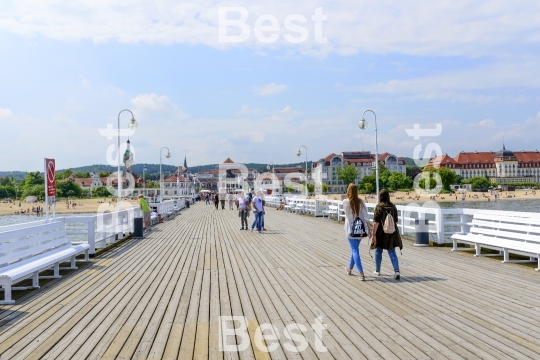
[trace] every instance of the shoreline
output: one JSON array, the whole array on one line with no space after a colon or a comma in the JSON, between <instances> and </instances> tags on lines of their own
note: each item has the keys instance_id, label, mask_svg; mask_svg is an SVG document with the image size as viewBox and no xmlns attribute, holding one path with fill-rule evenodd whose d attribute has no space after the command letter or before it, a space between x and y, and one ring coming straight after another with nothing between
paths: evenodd
<instances>
[{"instance_id":1,"label":"shoreline","mask_svg":"<svg viewBox=\"0 0 540 360\"><path fill-rule=\"evenodd\" d=\"M495 200L495 196L490 194L490 192L485 193L475 192L469 192L462 194L439 194L433 198L433 195L427 195L419 194L413 191L409 192L409 196L406 192L399 192L391 193L391 200L394 204L423 203L430 201L434 201L438 203L456 203L479 202L496 202L503 201L526 200L540 200L540 191L535 196L531 190L515 190L517 191L505 192L498 192L498 198ZM328 195L318 195L312 198L335 200L341 200L342 196L347 196L344 194L332 194ZM375 195L369 195L360 194L359 197L363 200L369 202L375 202L376 198ZM507 197L507 194L512 195L512 197Z\"/></svg>"}]
</instances>

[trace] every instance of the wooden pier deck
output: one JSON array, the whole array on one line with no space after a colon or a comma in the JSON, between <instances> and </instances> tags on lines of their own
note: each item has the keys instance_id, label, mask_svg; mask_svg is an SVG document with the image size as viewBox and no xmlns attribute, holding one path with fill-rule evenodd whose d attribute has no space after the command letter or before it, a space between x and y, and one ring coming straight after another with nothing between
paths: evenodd
<instances>
[{"instance_id":1,"label":"wooden pier deck","mask_svg":"<svg viewBox=\"0 0 540 360\"><path fill-rule=\"evenodd\" d=\"M384 254L382 276L372 276L374 266L364 243L360 248L367 281L363 283L356 277L345 275L345 268L350 254L341 224L319 218L289 214L268 207L266 218L267 233L262 235L238 229L240 222L236 212L198 203L172 220L160 225L146 239L129 241L69 274L21 297L13 306L0 306L0 359L100 359L386 359L540 359L540 275L527 265L503 264L495 258L475 258L469 253L454 253L448 248L415 248L407 241L400 260L402 281L393 281L389 258ZM219 352L219 316L245 316L251 344L246 350L238 352ZM277 348L268 354L263 347L254 345L257 325L271 322L280 334ZM296 352L303 344L284 338L283 327L296 323L306 326L307 349ZM310 326L318 316L327 326L321 337L327 352L317 352L315 333ZM265 345L270 347L275 342L268 340Z\"/></svg>"}]
</instances>

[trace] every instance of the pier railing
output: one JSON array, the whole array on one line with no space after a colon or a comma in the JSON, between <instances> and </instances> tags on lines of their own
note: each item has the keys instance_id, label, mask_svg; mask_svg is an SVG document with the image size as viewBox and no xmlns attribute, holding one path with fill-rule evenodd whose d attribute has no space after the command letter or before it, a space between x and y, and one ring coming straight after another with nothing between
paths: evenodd
<instances>
[{"instance_id":1,"label":"pier railing","mask_svg":"<svg viewBox=\"0 0 540 360\"><path fill-rule=\"evenodd\" d=\"M58 217L53 220L63 222L66 229L66 233L71 242L75 244L82 243L88 243L90 247L89 254L95 254L96 249L103 248L133 233L134 218L143 216L140 208L137 206L125 210L108 212L98 214L63 216ZM149 205L157 208L158 213L164 218L185 207L185 202L179 202L175 208L174 201L170 200L162 203ZM45 224L48 220L40 220L32 222L5 226L0 226L0 232L27 228L34 225Z\"/></svg>"},{"instance_id":2,"label":"pier railing","mask_svg":"<svg viewBox=\"0 0 540 360\"><path fill-rule=\"evenodd\" d=\"M415 233L416 229L416 219L423 223L424 219L428 221L428 231L431 237L431 240L439 244L443 244L450 241L450 236L455 233L467 233L469 229L469 224L472 220L473 214L480 210L474 209L443 209L436 207L432 207L408 205L396 205L399 215L398 229L402 235L410 235ZM344 221L343 201L339 200L315 199L308 199L296 197L286 197L287 205L286 211L324 217L325 215L338 221ZM278 206L283 200L283 198L272 196L265 196L265 205L274 207ZM373 222L373 214L376 204L374 203L366 203L368 213L369 221ZM337 212L330 211L332 207L337 208Z\"/></svg>"}]
</instances>

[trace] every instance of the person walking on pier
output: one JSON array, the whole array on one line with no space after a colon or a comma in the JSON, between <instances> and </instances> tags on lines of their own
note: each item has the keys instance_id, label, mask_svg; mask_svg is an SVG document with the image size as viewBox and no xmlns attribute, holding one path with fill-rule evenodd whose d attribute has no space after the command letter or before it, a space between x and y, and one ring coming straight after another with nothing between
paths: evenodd
<instances>
[{"instance_id":1,"label":"person walking on pier","mask_svg":"<svg viewBox=\"0 0 540 360\"><path fill-rule=\"evenodd\" d=\"M395 249L396 247L403 248L402 241L398 230L396 224L398 224L398 214L396 206L391 202L389 193L386 189L382 189L379 194L379 202L374 211L374 222L373 235L372 239L375 246L375 274L380 275L383 249L387 250L395 272L394 277L397 281L400 279L399 263Z\"/></svg>"},{"instance_id":2,"label":"person walking on pier","mask_svg":"<svg viewBox=\"0 0 540 360\"><path fill-rule=\"evenodd\" d=\"M262 191L258 190L255 197L254 196L252 200L253 206L253 210L255 217L255 219L251 227L251 231L253 231L256 225L258 233L262 234L262 225L263 205L262 200L261 195L262 197Z\"/></svg>"},{"instance_id":3,"label":"person walking on pier","mask_svg":"<svg viewBox=\"0 0 540 360\"><path fill-rule=\"evenodd\" d=\"M219 201L218 194L216 193L214 194L213 195L213 199L216 210L218 209Z\"/></svg>"},{"instance_id":4,"label":"person walking on pier","mask_svg":"<svg viewBox=\"0 0 540 360\"><path fill-rule=\"evenodd\" d=\"M248 214L247 205L249 201L249 198L245 196L243 192L241 192L238 197L237 199L238 203L239 215L241 219L241 229L239 230L249 230L248 226L247 217Z\"/></svg>"},{"instance_id":5,"label":"person walking on pier","mask_svg":"<svg viewBox=\"0 0 540 360\"><path fill-rule=\"evenodd\" d=\"M231 193L227 193L227 198L229 206L229 208L230 210L234 210L234 195Z\"/></svg>"},{"instance_id":6,"label":"person walking on pier","mask_svg":"<svg viewBox=\"0 0 540 360\"><path fill-rule=\"evenodd\" d=\"M148 204L146 200L142 194L141 193L138 197L139 204L143 213L143 219L144 225L148 231L151 231L151 222L150 209Z\"/></svg>"},{"instance_id":7,"label":"person walking on pier","mask_svg":"<svg viewBox=\"0 0 540 360\"><path fill-rule=\"evenodd\" d=\"M356 265L360 280L365 282L365 278L361 261L359 248L362 238L366 238L371 235L368 224L366 220L368 215L365 204L358 196L358 190L357 185L350 183L347 189L347 199L343 200L343 208L345 216L345 221L344 228L351 250L351 255L349 265L347 268L347 274L351 275L352 268Z\"/></svg>"},{"instance_id":8,"label":"person walking on pier","mask_svg":"<svg viewBox=\"0 0 540 360\"><path fill-rule=\"evenodd\" d=\"M223 211L225 207L226 193L222 192L219 192L219 199L221 204L221 208Z\"/></svg>"}]
</instances>

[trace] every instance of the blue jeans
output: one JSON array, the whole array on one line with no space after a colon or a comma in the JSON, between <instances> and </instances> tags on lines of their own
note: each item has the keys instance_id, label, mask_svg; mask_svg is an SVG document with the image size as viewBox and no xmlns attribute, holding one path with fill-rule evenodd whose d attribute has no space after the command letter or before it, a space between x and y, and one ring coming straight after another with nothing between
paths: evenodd
<instances>
[{"instance_id":1,"label":"blue jeans","mask_svg":"<svg viewBox=\"0 0 540 360\"><path fill-rule=\"evenodd\" d=\"M362 273L363 271L362 265L360 257L359 244L360 246L361 239L354 239L350 238L348 239L351 249L351 257L350 262L348 268L352 270L352 268L353 270L355 263L357 268L358 272Z\"/></svg>"},{"instance_id":2,"label":"blue jeans","mask_svg":"<svg viewBox=\"0 0 540 360\"><path fill-rule=\"evenodd\" d=\"M262 229L262 212L254 212L255 218L253 223L251 227L252 229L256 226L259 233Z\"/></svg>"},{"instance_id":3,"label":"blue jeans","mask_svg":"<svg viewBox=\"0 0 540 360\"><path fill-rule=\"evenodd\" d=\"M397 255L395 249L389 249L387 251L395 271L399 271L399 264ZM375 248L375 271L380 272L382 257L383 249L379 248Z\"/></svg>"}]
</instances>

